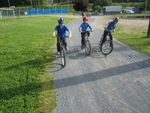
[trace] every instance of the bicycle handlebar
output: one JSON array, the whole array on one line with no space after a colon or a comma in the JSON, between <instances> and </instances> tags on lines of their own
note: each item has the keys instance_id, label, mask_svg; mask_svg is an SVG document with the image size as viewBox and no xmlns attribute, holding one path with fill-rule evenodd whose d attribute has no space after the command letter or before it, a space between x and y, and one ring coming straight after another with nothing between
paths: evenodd
<instances>
[{"instance_id":1,"label":"bicycle handlebar","mask_svg":"<svg viewBox=\"0 0 150 113\"><path fill-rule=\"evenodd\" d=\"M104 29L110 31L111 32L115 32L113 28L113 30L108 30L105 26Z\"/></svg>"},{"instance_id":2,"label":"bicycle handlebar","mask_svg":"<svg viewBox=\"0 0 150 113\"><path fill-rule=\"evenodd\" d=\"M94 32L91 30L87 30L89 31L79 31L79 32L83 33L90 32Z\"/></svg>"},{"instance_id":3,"label":"bicycle handlebar","mask_svg":"<svg viewBox=\"0 0 150 113\"><path fill-rule=\"evenodd\" d=\"M60 38L62 37L56 36L54 37L59 38ZM65 36L65 38L69 38L69 36Z\"/></svg>"}]
</instances>

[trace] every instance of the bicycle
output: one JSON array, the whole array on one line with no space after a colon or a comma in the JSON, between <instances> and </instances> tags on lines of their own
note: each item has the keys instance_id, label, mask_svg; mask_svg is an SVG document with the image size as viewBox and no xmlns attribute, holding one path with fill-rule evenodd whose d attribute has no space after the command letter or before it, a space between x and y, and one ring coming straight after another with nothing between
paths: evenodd
<instances>
[{"instance_id":1,"label":"bicycle","mask_svg":"<svg viewBox=\"0 0 150 113\"><path fill-rule=\"evenodd\" d=\"M93 32L91 31L83 31L80 33L85 33L84 38L85 36L85 42L84 40L85 43L84 44L85 48L84 46L85 50L86 55L90 55L91 51L91 46L89 38L90 34L90 32Z\"/></svg>"},{"instance_id":2,"label":"bicycle","mask_svg":"<svg viewBox=\"0 0 150 113\"><path fill-rule=\"evenodd\" d=\"M66 50L65 46L62 41L59 37L56 38L59 38L60 49L60 53L61 63L64 68L66 65ZM67 39L69 36L66 36Z\"/></svg>"},{"instance_id":3,"label":"bicycle","mask_svg":"<svg viewBox=\"0 0 150 113\"><path fill-rule=\"evenodd\" d=\"M113 49L113 42L110 38L110 35L111 31L108 31L108 35L107 33L106 38L104 42L102 44L103 37L104 39L104 33L101 38L100 43L99 42L101 52L105 55L107 55L111 53Z\"/></svg>"}]
</instances>

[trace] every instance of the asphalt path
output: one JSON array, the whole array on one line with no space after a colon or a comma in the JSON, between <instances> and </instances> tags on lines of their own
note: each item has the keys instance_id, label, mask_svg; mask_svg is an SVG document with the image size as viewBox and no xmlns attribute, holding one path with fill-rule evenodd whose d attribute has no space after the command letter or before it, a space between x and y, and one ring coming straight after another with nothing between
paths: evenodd
<instances>
[{"instance_id":1,"label":"asphalt path","mask_svg":"<svg viewBox=\"0 0 150 113\"><path fill-rule=\"evenodd\" d=\"M93 17L89 19L89 23L93 26L94 32L92 32L89 38L92 46L92 52L90 56L87 56L84 51L80 49L81 44L80 43L81 37L79 31L78 33L78 28L81 23L81 18L75 20L68 24L68 26L72 32L72 38L68 39L67 40L69 48L67 52L67 63L65 68L62 68L60 64L61 62L59 56L56 55L55 59L54 68L50 70L52 74L53 72L56 92L57 98L57 106L54 112L57 113L150 113L150 57L136 51L116 40L114 40L114 49L112 53L105 57L99 50L98 43L103 32L97 21L97 20L101 21L101 19L96 19L99 17Z\"/></svg>"}]
</instances>

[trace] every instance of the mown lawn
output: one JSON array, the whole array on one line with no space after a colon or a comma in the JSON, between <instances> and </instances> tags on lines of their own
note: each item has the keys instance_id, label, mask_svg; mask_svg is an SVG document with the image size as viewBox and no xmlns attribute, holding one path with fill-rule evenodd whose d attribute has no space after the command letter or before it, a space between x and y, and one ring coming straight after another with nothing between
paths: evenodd
<instances>
[{"instance_id":1,"label":"mown lawn","mask_svg":"<svg viewBox=\"0 0 150 113\"><path fill-rule=\"evenodd\" d=\"M136 50L137 50L146 54L150 55L150 38L147 38L147 29L139 26L133 25L129 26L125 25L118 25L117 28L116 32L113 35L115 38L126 44L130 46Z\"/></svg>"},{"instance_id":2,"label":"mown lawn","mask_svg":"<svg viewBox=\"0 0 150 113\"><path fill-rule=\"evenodd\" d=\"M0 20L0 113L49 113L53 110L56 105L56 101L55 92L53 86L53 80L52 76L48 73L48 69L53 65L54 57L54 51L53 47L55 46L55 39L51 35L54 28L57 23L57 18L48 16L38 16L34 17L28 17L16 19L8 19ZM72 19L65 18L66 24Z\"/></svg>"}]
</instances>

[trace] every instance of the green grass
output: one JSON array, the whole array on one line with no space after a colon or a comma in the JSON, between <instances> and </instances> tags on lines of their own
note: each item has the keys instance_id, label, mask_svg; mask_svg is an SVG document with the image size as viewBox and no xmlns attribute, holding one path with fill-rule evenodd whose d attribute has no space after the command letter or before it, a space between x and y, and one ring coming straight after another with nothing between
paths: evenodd
<instances>
[{"instance_id":1,"label":"green grass","mask_svg":"<svg viewBox=\"0 0 150 113\"><path fill-rule=\"evenodd\" d=\"M136 50L137 50L146 54L150 55L150 38L147 38L147 29L141 28L137 26L132 26L121 25L117 26L118 29L117 30L113 35L115 38L124 43L130 46Z\"/></svg>"},{"instance_id":2,"label":"green grass","mask_svg":"<svg viewBox=\"0 0 150 113\"><path fill-rule=\"evenodd\" d=\"M123 15L118 15L119 17L124 18L146 18L144 17L149 18L150 16L150 14L121 14Z\"/></svg>"},{"instance_id":3,"label":"green grass","mask_svg":"<svg viewBox=\"0 0 150 113\"><path fill-rule=\"evenodd\" d=\"M55 39L51 37L52 32L54 28L57 23L57 18L48 16L39 16L35 17L29 17L17 19L6 19L0 20L0 77L0 113L49 113L53 110L56 105L56 101L55 92L53 88L53 77L48 73L48 69L53 65L54 57L54 51L53 47L55 46ZM65 20L67 24L71 19L66 18Z\"/></svg>"}]
</instances>

